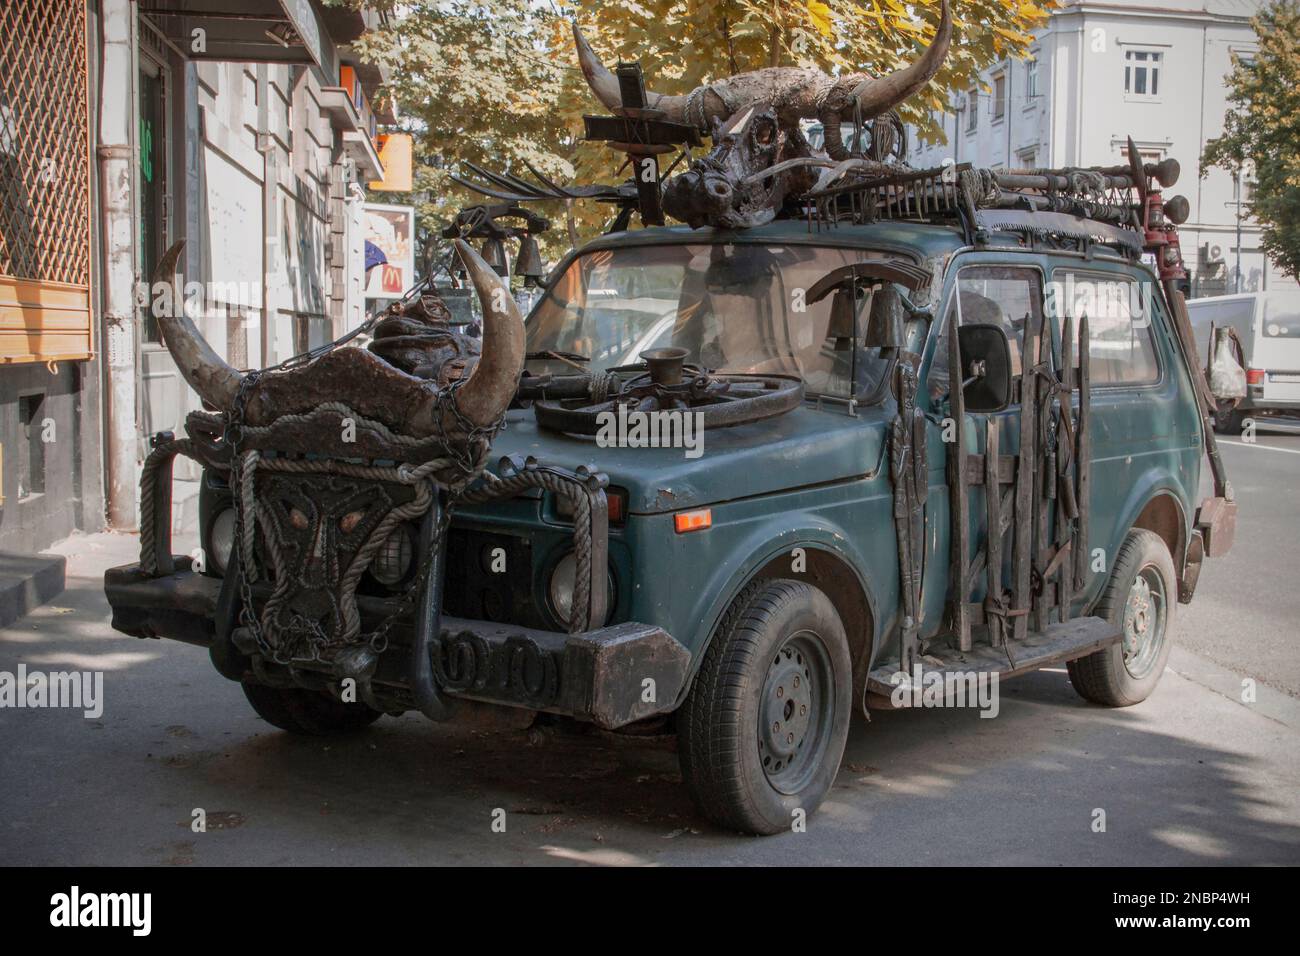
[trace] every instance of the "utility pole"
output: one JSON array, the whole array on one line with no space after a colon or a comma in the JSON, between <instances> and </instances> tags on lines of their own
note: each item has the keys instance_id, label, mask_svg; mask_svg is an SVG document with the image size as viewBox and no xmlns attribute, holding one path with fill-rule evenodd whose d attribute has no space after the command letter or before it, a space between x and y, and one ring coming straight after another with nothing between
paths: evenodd
<instances>
[{"instance_id":1,"label":"utility pole","mask_svg":"<svg viewBox=\"0 0 1300 956\"><path fill-rule=\"evenodd\" d=\"M1224 205L1235 207L1236 273L1233 285L1233 293L1241 293L1242 279L1242 240L1243 208L1246 204L1242 198L1243 166L1239 163L1233 173L1234 191L1234 199Z\"/></svg>"}]
</instances>

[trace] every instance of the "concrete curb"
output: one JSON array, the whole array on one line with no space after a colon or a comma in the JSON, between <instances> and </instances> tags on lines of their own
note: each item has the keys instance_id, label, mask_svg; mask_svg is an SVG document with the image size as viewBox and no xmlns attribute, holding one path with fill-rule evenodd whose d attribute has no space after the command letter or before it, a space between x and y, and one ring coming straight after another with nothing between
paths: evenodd
<instances>
[{"instance_id":1,"label":"concrete curb","mask_svg":"<svg viewBox=\"0 0 1300 956\"><path fill-rule=\"evenodd\" d=\"M0 552L0 628L9 626L34 608L51 600L63 592L65 585L66 557L54 554L25 554Z\"/></svg>"}]
</instances>

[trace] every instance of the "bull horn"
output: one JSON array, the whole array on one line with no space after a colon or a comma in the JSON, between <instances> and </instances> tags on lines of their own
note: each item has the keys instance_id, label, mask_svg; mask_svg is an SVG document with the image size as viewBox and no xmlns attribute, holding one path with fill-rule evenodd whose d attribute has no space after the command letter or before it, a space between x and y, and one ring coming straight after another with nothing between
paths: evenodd
<instances>
[{"instance_id":1,"label":"bull horn","mask_svg":"<svg viewBox=\"0 0 1300 956\"><path fill-rule=\"evenodd\" d=\"M470 376L454 393L454 400L460 413L476 427L492 427L515 397L524 363L525 333L522 317L506 282L464 241L457 238L455 245L481 303L483 314L483 341L481 355Z\"/></svg>"},{"instance_id":2,"label":"bull horn","mask_svg":"<svg viewBox=\"0 0 1300 956\"><path fill-rule=\"evenodd\" d=\"M613 113L620 113L623 105L618 80L592 50L575 21L572 27L580 65L589 85L599 101ZM664 111L667 121L685 123L687 95L662 95L646 90L646 102L651 108Z\"/></svg>"},{"instance_id":3,"label":"bull horn","mask_svg":"<svg viewBox=\"0 0 1300 956\"><path fill-rule=\"evenodd\" d=\"M952 23L948 0L941 0L941 18L933 40L923 55L908 66L882 77L866 79L855 88L850 102L856 101L864 118L872 118L885 112L921 90L939 70L946 56L951 41Z\"/></svg>"},{"instance_id":4,"label":"bull horn","mask_svg":"<svg viewBox=\"0 0 1300 956\"><path fill-rule=\"evenodd\" d=\"M210 346L186 313L182 284L177 265L186 242L183 238L176 241L164 254L153 275L154 286L160 283L170 284L170 300L165 308L155 311L164 342L186 382L209 405L221 411L233 408L243 376L224 361Z\"/></svg>"}]
</instances>

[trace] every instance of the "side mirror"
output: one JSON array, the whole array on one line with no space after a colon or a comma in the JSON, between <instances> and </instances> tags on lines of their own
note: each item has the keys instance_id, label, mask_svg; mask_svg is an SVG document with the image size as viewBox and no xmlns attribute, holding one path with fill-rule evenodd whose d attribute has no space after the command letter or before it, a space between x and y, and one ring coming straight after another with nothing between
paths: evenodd
<instances>
[{"instance_id":1,"label":"side mirror","mask_svg":"<svg viewBox=\"0 0 1300 956\"><path fill-rule=\"evenodd\" d=\"M1005 332L1000 326L979 324L958 327L958 334L961 363L960 376L966 410L970 412L986 413L1004 410L1011 403L1011 358L1009 342Z\"/></svg>"},{"instance_id":2,"label":"side mirror","mask_svg":"<svg viewBox=\"0 0 1300 956\"><path fill-rule=\"evenodd\" d=\"M869 317L864 343L867 347L884 348L903 348L905 344L904 328L905 312L901 295L896 288L886 285L874 291L871 301Z\"/></svg>"}]
</instances>

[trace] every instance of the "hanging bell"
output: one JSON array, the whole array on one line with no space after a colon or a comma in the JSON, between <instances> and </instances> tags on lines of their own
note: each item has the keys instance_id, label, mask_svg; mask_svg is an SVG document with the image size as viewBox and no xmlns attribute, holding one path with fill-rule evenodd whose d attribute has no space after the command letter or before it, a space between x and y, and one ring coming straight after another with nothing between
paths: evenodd
<instances>
[{"instance_id":1,"label":"hanging bell","mask_svg":"<svg viewBox=\"0 0 1300 956\"><path fill-rule=\"evenodd\" d=\"M486 263L501 277L508 277L508 267L505 249L502 240L495 238L486 238L481 248L481 254Z\"/></svg>"},{"instance_id":2,"label":"hanging bell","mask_svg":"<svg viewBox=\"0 0 1300 956\"><path fill-rule=\"evenodd\" d=\"M838 352L850 350L857 333L856 324L857 305L855 288L850 287L840 287L835 292L832 300L830 317L827 330L826 337L834 339L833 349Z\"/></svg>"},{"instance_id":3,"label":"hanging bell","mask_svg":"<svg viewBox=\"0 0 1300 956\"><path fill-rule=\"evenodd\" d=\"M520 240L520 245L514 268L514 273L522 277L525 287L536 287L545 274L545 269L541 258L539 246L536 239L529 234L524 234Z\"/></svg>"}]
</instances>

